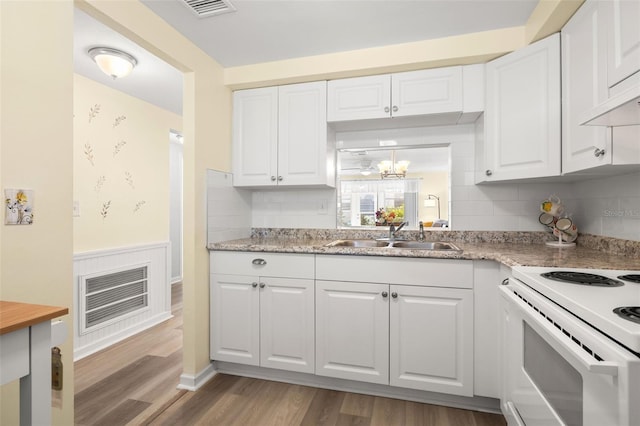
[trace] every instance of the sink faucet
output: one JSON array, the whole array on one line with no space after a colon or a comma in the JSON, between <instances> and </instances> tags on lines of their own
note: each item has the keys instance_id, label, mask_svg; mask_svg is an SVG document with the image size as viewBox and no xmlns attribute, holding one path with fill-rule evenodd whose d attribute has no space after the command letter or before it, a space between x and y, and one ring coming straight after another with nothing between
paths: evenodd
<instances>
[{"instance_id":1,"label":"sink faucet","mask_svg":"<svg viewBox=\"0 0 640 426\"><path fill-rule=\"evenodd\" d=\"M420 221L419 224L419 238L418 236L419 241L423 241L426 239L424 231L424 225L422 221Z\"/></svg>"},{"instance_id":2,"label":"sink faucet","mask_svg":"<svg viewBox=\"0 0 640 426\"><path fill-rule=\"evenodd\" d=\"M407 222L403 222L396 228L395 224L391 224L389 230L389 240L392 241L397 237L397 233L406 225L409 223Z\"/></svg>"}]
</instances>

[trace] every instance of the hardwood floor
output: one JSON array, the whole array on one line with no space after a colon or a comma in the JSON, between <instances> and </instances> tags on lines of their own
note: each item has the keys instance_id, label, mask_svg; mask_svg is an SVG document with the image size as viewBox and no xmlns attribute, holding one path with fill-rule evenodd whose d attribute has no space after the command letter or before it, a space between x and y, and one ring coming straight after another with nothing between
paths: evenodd
<instances>
[{"instance_id":1,"label":"hardwood floor","mask_svg":"<svg viewBox=\"0 0 640 426\"><path fill-rule=\"evenodd\" d=\"M182 369L182 285L174 285L172 289L172 310L174 318L98 353L85 358L75 363L75 425L82 425L260 425L374 425L494 426L506 424L504 418L499 415L365 395L355 394L262 380L219 374L195 393L176 389Z\"/></svg>"}]
</instances>

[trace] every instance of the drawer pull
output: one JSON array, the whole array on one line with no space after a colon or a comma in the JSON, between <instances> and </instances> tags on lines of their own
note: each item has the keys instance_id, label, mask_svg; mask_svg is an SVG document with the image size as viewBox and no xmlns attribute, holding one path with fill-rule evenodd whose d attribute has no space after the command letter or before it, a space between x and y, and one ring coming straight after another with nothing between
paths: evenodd
<instances>
[{"instance_id":1,"label":"drawer pull","mask_svg":"<svg viewBox=\"0 0 640 426\"><path fill-rule=\"evenodd\" d=\"M398 297L398 296L397 292L392 292L391 296L393 297L391 298L395 298L394 299Z\"/></svg>"},{"instance_id":2,"label":"drawer pull","mask_svg":"<svg viewBox=\"0 0 640 426\"><path fill-rule=\"evenodd\" d=\"M388 296L388 292L386 291L384 291L381 293L383 298L389 297Z\"/></svg>"},{"instance_id":3,"label":"drawer pull","mask_svg":"<svg viewBox=\"0 0 640 426\"><path fill-rule=\"evenodd\" d=\"M258 283L256 282L254 282L251 284L253 288L256 288L258 285Z\"/></svg>"},{"instance_id":4,"label":"drawer pull","mask_svg":"<svg viewBox=\"0 0 640 426\"><path fill-rule=\"evenodd\" d=\"M262 282L259 284L260 288L265 288L266 284Z\"/></svg>"},{"instance_id":5,"label":"drawer pull","mask_svg":"<svg viewBox=\"0 0 640 426\"><path fill-rule=\"evenodd\" d=\"M265 265L267 264L266 260L259 258L257 258L252 260L252 264L257 265Z\"/></svg>"}]
</instances>

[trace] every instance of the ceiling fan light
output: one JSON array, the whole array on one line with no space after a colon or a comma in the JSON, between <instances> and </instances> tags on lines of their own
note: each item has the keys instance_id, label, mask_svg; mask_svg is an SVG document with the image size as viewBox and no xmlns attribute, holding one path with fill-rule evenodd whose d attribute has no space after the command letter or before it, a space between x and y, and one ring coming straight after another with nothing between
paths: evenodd
<instances>
[{"instance_id":1,"label":"ceiling fan light","mask_svg":"<svg viewBox=\"0 0 640 426\"><path fill-rule=\"evenodd\" d=\"M102 71L114 79L124 77L130 74L135 66L137 65L137 60L132 56L125 52L119 51L120 50L104 47L97 47L89 49L88 53Z\"/></svg>"}]
</instances>

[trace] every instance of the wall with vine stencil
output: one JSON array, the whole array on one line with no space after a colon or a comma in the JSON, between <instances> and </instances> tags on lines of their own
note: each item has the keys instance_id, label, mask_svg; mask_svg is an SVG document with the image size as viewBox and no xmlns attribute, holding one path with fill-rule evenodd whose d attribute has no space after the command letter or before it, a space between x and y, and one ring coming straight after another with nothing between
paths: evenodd
<instances>
[{"instance_id":1,"label":"wall with vine stencil","mask_svg":"<svg viewBox=\"0 0 640 426\"><path fill-rule=\"evenodd\" d=\"M169 129L181 130L183 120L180 116L95 82L79 75L74 75L74 199L79 205L79 216L74 217L74 251L79 252L169 240Z\"/></svg>"}]
</instances>

